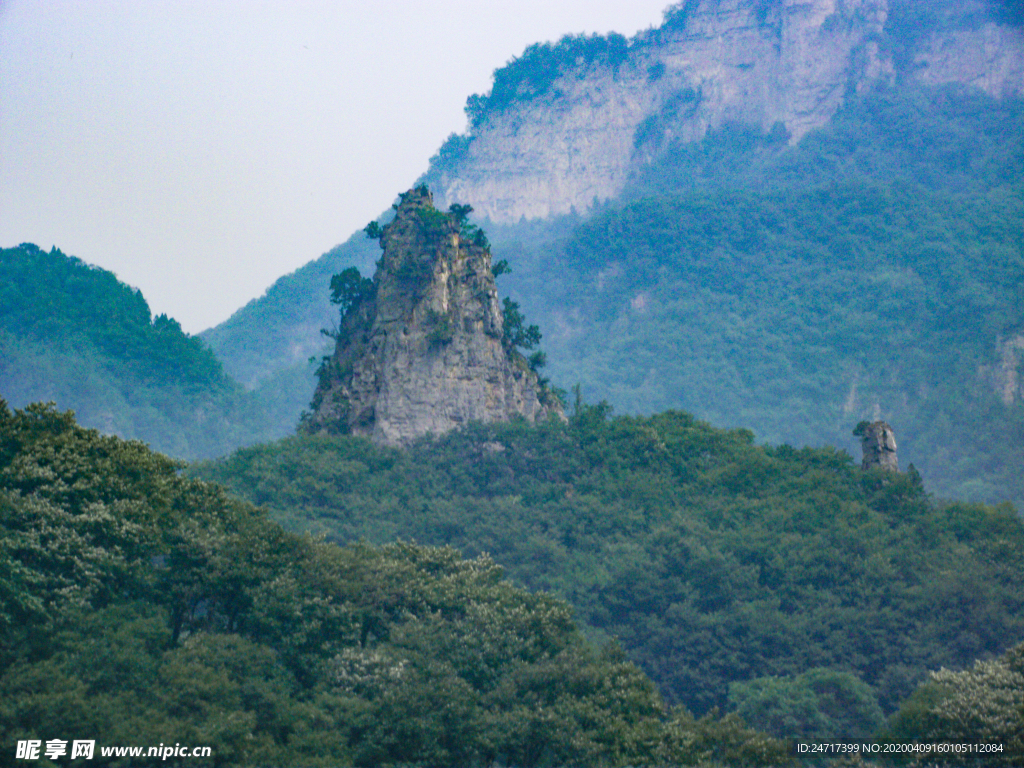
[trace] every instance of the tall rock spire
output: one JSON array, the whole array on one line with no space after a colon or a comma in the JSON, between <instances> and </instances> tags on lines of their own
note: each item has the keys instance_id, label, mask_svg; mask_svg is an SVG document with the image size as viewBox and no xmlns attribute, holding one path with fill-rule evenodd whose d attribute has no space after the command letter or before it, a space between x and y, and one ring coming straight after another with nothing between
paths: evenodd
<instances>
[{"instance_id":1,"label":"tall rock spire","mask_svg":"<svg viewBox=\"0 0 1024 768\"><path fill-rule=\"evenodd\" d=\"M854 435L861 437L862 449L862 468L866 470L875 467L895 472L898 472L897 447L894 431L890 425L883 421L860 422L854 430Z\"/></svg>"},{"instance_id":2,"label":"tall rock spire","mask_svg":"<svg viewBox=\"0 0 1024 768\"><path fill-rule=\"evenodd\" d=\"M304 430L369 435L375 442L399 446L427 433L441 434L470 421L506 421L517 415L531 422L562 412L557 398L545 387L504 328L502 308L498 300L489 248L482 232L464 223L465 210L448 213L436 210L426 186L403 193L394 220L379 230L371 225L371 234L380 236L383 254L372 282L344 272L331 283L343 311L334 354L321 367L320 380Z\"/></svg>"}]
</instances>

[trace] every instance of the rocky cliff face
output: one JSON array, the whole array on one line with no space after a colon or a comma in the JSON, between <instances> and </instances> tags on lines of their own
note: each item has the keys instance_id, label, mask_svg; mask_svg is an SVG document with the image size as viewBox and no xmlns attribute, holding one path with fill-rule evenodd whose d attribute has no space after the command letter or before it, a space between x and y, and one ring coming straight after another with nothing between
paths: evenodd
<instances>
[{"instance_id":1,"label":"rocky cliff face","mask_svg":"<svg viewBox=\"0 0 1024 768\"><path fill-rule=\"evenodd\" d=\"M403 194L394 220L382 230L383 255L372 283L351 305L343 316L334 354L324 366L305 429L368 435L382 444L400 445L427 433L441 434L470 421L504 421L518 415L531 422L562 412L557 400L543 387L523 356L506 341L502 309L499 304L486 240L462 227L458 216L437 211L425 186Z\"/></svg>"},{"instance_id":2,"label":"rocky cliff face","mask_svg":"<svg viewBox=\"0 0 1024 768\"><path fill-rule=\"evenodd\" d=\"M506 222L585 210L595 201L619 194L632 170L650 160L669 139L698 140L708 129L729 121L742 121L768 131L781 125L793 141L828 122L846 95L894 77L894 41L885 35L891 0L690 0L678 6L664 26L632 40L624 60L594 64L583 61L566 71L539 97L523 86L520 99L507 108L494 111L474 127L460 161L445 169L435 169L435 185L443 202L467 202L493 221ZM999 96L1024 93L1024 32L975 19L970 27L921 35L915 39L903 73L926 84L965 83Z\"/></svg>"},{"instance_id":3,"label":"rocky cliff face","mask_svg":"<svg viewBox=\"0 0 1024 768\"><path fill-rule=\"evenodd\" d=\"M1002 26L988 22L976 28L933 33L926 38L915 54L913 76L926 85L939 85L947 83L960 83L977 87L991 95L1001 97L1024 94L1024 28Z\"/></svg>"}]
</instances>

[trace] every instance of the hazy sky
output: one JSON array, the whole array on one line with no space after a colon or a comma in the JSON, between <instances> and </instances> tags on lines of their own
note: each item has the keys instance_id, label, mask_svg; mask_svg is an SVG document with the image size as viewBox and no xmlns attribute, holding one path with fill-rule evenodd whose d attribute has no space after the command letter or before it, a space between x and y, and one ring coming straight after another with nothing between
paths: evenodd
<instances>
[{"instance_id":1,"label":"hazy sky","mask_svg":"<svg viewBox=\"0 0 1024 768\"><path fill-rule=\"evenodd\" d=\"M469 94L489 90L491 72L533 42L555 40L567 33L616 31L628 36L659 23L668 0L439 0L350 0L341 2L186 0L0 0L0 247L32 242L48 250L51 246L112 271L145 294L154 313L168 312L193 333L220 322L277 279L340 243L383 210L426 169L428 160L449 133L465 131L464 103Z\"/></svg>"}]
</instances>

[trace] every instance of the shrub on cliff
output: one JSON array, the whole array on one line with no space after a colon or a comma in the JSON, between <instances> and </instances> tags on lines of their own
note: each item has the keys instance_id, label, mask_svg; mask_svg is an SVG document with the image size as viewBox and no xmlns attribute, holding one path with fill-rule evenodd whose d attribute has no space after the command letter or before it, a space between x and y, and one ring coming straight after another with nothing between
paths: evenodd
<instances>
[{"instance_id":1,"label":"shrub on cliff","mask_svg":"<svg viewBox=\"0 0 1024 768\"><path fill-rule=\"evenodd\" d=\"M372 294L373 288L372 280L362 277L357 268L350 267L332 277L330 282L331 302L339 306L341 317L344 318L349 312Z\"/></svg>"}]
</instances>

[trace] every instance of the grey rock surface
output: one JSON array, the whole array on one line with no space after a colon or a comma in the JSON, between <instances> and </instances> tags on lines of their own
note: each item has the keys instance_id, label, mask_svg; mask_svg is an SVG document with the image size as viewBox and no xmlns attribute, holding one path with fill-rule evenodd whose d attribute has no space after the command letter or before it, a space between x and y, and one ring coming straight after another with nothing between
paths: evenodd
<instances>
[{"instance_id":1,"label":"grey rock surface","mask_svg":"<svg viewBox=\"0 0 1024 768\"><path fill-rule=\"evenodd\" d=\"M423 186L403 194L395 219L385 227L381 240L383 251L370 294L343 316L334 354L325 364L314 399L314 411L304 424L307 430L369 435L375 442L399 446L428 433L441 434L471 421L506 421L518 415L531 423L562 412L557 399L543 386L523 356L504 341L503 316L492 273L490 252L484 241L463 237L457 217L435 210L430 193Z\"/></svg>"},{"instance_id":2,"label":"grey rock surface","mask_svg":"<svg viewBox=\"0 0 1024 768\"><path fill-rule=\"evenodd\" d=\"M862 444L862 469L869 469L877 467L894 472L898 472L897 446L893 429L889 424L883 421L877 421L858 426L858 431Z\"/></svg>"}]
</instances>

